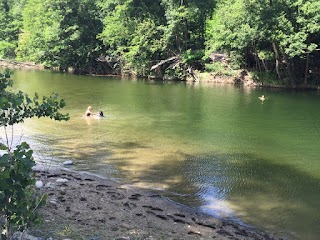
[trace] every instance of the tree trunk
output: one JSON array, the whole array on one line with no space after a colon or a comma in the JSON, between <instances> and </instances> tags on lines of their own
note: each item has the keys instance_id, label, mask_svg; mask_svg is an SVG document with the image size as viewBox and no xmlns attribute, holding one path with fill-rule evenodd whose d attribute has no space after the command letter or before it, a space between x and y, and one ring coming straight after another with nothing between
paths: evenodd
<instances>
[{"instance_id":1,"label":"tree trunk","mask_svg":"<svg viewBox=\"0 0 320 240\"><path fill-rule=\"evenodd\" d=\"M6 240L12 240L12 238L10 226L9 218L6 218L5 228L7 229L5 229L6 233Z\"/></svg>"},{"instance_id":2,"label":"tree trunk","mask_svg":"<svg viewBox=\"0 0 320 240\"><path fill-rule=\"evenodd\" d=\"M264 59L261 60L265 71L268 72L268 68Z\"/></svg>"},{"instance_id":3,"label":"tree trunk","mask_svg":"<svg viewBox=\"0 0 320 240\"><path fill-rule=\"evenodd\" d=\"M258 69L261 74L262 71L260 61L256 47L256 45L257 44L253 43L253 53L255 60L256 64L256 68Z\"/></svg>"},{"instance_id":4,"label":"tree trunk","mask_svg":"<svg viewBox=\"0 0 320 240\"><path fill-rule=\"evenodd\" d=\"M176 40L177 48L179 49L179 53L181 53L182 52L181 47L181 43L178 31L176 30L175 36Z\"/></svg>"},{"instance_id":5,"label":"tree trunk","mask_svg":"<svg viewBox=\"0 0 320 240\"><path fill-rule=\"evenodd\" d=\"M309 53L307 53L306 58L306 65L305 72L304 85L307 85L308 74L309 70L309 57L310 59Z\"/></svg>"},{"instance_id":6,"label":"tree trunk","mask_svg":"<svg viewBox=\"0 0 320 240\"><path fill-rule=\"evenodd\" d=\"M284 58L287 68L288 73L290 80L291 85L294 86L295 84L295 78L293 72L292 74L291 64L287 54L284 54Z\"/></svg>"},{"instance_id":7,"label":"tree trunk","mask_svg":"<svg viewBox=\"0 0 320 240\"><path fill-rule=\"evenodd\" d=\"M272 42L272 46L275 54L276 66L276 72L279 79L280 81L281 79L281 77L279 68L280 58L279 51L275 42Z\"/></svg>"},{"instance_id":8,"label":"tree trunk","mask_svg":"<svg viewBox=\"0 0 320 240\"><path fill-rule=\"evenodd\" d=\"M0 232L1 230L0 235L0 240L2 240L2 230L3 226L5 223L5 221L3 217L0 217ZM0 216L4 214L0 213Z\"/></svg>"},{"instance_id":9,"label":"tree trunk","mask_svg":"<svg viewBox=\"0 0 320 240\"><path fill-rule=\"evenodd\" d=\"M258 69L261 74L262 71L260 61L260 60L256 51L255 50L254 58L255 56L256 66L257 70Z\"/></svg>"}]
</instances>

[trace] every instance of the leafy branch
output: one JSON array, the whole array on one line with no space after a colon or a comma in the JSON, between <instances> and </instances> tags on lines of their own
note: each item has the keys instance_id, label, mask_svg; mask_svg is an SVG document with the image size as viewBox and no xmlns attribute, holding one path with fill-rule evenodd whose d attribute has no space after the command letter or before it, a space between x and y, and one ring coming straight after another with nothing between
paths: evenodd
<instances>
[{"instance_id":1,"label":"leafy branch","mask_svg":"<svg viewBox=\"0 0 320 240\"><path fill-rule=\"evenodd\" d=\"M2 239L2 231L5 230L5 239L9 240L12 239L12 227L21 230L25 230L31 222L35 222L37 218L36 209L45 204L46 196L44 195L39 198L35 197L31 187L35 182L32 171L32 167L36 164L33 157L33 152L25 141L13 147L13 126L18 123L22 123L26 118L39 117L49 117L52 119L60 121L69 119L69 115L60 113L60 111L65 105L64 100L59 100L57 94L53 94L49 97L43 97L41 102L37 93L32 99L25 93L20 91L15 93L8 89L12 86L13 82L10 78L10 72L0 73L0 127L4 127L5 139L0 145L0 232L0 240ZM11 129L11 137L9 136L8 131L9 126Z\"/></svg>"}]
</instances>

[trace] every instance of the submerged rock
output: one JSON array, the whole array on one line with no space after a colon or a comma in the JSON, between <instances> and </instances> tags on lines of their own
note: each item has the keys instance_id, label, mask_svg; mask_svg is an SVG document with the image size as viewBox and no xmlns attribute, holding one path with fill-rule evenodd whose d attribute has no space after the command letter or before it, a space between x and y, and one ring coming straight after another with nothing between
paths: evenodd
<instances>
[{"instance_id":1,"label":"submerged rock","mask_svg":"<svg viewBox=\"0 0 320 240\"><path fill-rule=\"evenodd\" d=\"M36 165L32 167L32 170L35 172L42 172L49 171L50 169L50 167L42 164L36 164Z\"/></svg>"},{"instance_id":2,"label":"submerged rock","mask_svg":"<svg viewBox=\"0 0 320 240\"><path fill-rule=\"evenodd\" d=\"M46 240L43 238L37 237L27 234L29 233L15 232L12 237L13 240Z\"/></svg>"},{"instance_id":3,"label":"submerged rock","mask_svg":"<svg viewBox=\"0 0 320 240\"><path fill-rule=\"evenodd\" d=\"M44 184L41 180L37 180L35 183L36 188L40 188L38 189L43 188Z\"/></svg>"},{"instance_id":4,"label":"submerged rock","mask_svg":"<svg viewBox=\"0 0 320 240\"><path fill-rule=\"evenodd\" d=\"M58 183L67 183L68 181L69 180L64 178L60 178L55 181Z\"/></svg>"},{"instance_id":5,"label":"submerged rock","mask_svg":"<svg viewBox=\"0 0 320 240\"><path fill-rule=\"evenodd\" d=\"M73 161L69 160L64 162L63 161L63 165L73 165Z\"/></svg>"},{"instance_id":6,"label":"submerged rock","mask_svg":"<svg viewBox=\"0 0 320 240\"><path fill-rule=\"evenodd\" d=\"M54 189L55 188L55 184L51 182L49 182L45 184L45 187L48 188Z\"/></svg>"}]
</instances>

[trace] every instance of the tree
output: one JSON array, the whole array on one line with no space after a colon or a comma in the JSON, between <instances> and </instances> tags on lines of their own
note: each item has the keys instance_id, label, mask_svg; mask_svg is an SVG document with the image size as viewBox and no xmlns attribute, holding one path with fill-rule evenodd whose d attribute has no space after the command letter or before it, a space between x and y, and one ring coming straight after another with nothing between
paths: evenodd
<instances>
[{"instance_id":1,"label":"tree","mask_svg":"<svg viewBox=\"0 0 320 240\"><path fill-rule=\"evenodd\" d=\"M18 37L20 29L22 25L22 17L21 13L23 8L24 0L0 0L0 58L15 58L15 50L18 44Z\"/></svg>"},{"instance_id":2,"label":"tree","mask_svg":"<svg viewBox=\"0 0 320 240\"><path fill-rule=\"evenodd\" d=\"M21 92L15 93L7 89L12 85L9 72L0 74L0 127L4 127L5 137L5 142L0 145L1 150L6 152L0 155L0 240L4 226L6 234L6 239L11 239L11 227L14 226L23 230L27 228L29 223L35 220L35 211L40 205L44 203L45 197L35 198L31 191L30 187L35 181L32 175L32 168L35 164L32 154L33 153L28 144L24 142L14 147L8 136L8 128L12 128L11 131L13 131L13 126L18 123L22 123L26 118L39 117L49 117L55 120L69 120L69 115L58 112L65 106L64 100L58 100L56 93L49 97L43 97L42 101L39 101L39 97L36 93L32 99L25 93Z\"/></svg>"},{"instance_id":3,"label":"tree","mask_svg":"<svg viewBox=\"0 0 320 240\"><path fill-rule=\"evenodd\" d=\"M210 0L202 1L159 0L155 1L146 0L142 1L132 0L120 0L116 1L101 1L99 5L105 14L104 21L104 28L99 37L103 42L108 50L105 54L118 60L121 70L126 72L129 68L135 74L141 74L145 75L149 74L153 66L159 66L158 70L158 74L162 74L165 69L178 68L182 66L187 66L186 62L192 60L196 55L198 61L204 45L204 37L205 21L208 16L213 5L214 1ZM173 63L169 61L163 61L166 59L176 59Z\"/></svg>"},{"instance_id":4,"label":"tree","mask_svg":"<svg viewBox=\"0 0 320 240\"><path fill-rule=\"evenodd\" d=\"M209 22L209 27L207 43L207 47L210 51L215 50L223 50L230 54L234 53L241 61L242 67L254 68L259 72L272 70L276 72L279 80L292 85L300 84L303 77L306 84L309 73L309 68L316 68L318 54L317 49L319 45L319 20L320 6L317 0L296 0L274 1L266 0L262 1L252 0L229 0L227 1L221 1L213 16L213 20ZM310 58L311 60L313 66L310 65Z\"/></svg>"},{"instance_id":5,"label":"tree","mask_svg":"<svg viewBox=\"0 0 320 240\"><path fill-rule=\"evenodd\" d=\"M164 12L163 8L160 4L160 0L153 1L147 0L142 1L132 0L119 0L117 1L102 1L98 4L104 13L104 27L102 33L98 36L103 42L107 50L105 53L106 58L110 59L114 62L113 66L118 69L119 72L137 75L144 74L150 67L151 61L160 57L163 46L162 38L163 32Z\"/></svg>"},{"instance_id":6,"label":"tree","mask_svg":"<svg viewBox=\"0 0 320 240\"><path fill-rule=\"evenodd\" d=\"M217 6L212 18L207 23L207 35L206 50L208 55L216 51L223 51L230 55L234 63L238 67L245 67L248 63L247 54L250 50L257 37L258 30L253 25L252 16L248 15L246 7L243 0L230 0L226 1L221 1Z\"/></svg>"},{"instance_id":7,"label":"tree","mask_svg":"<svg viewBox=\"0 0 320 240\"><path fill-rule=\"evenodd\" d=\"M100 54L101 42L96 39L97 34L101 32L102 28L102 22L100 21L98 11L94 0L83 0L75 2L71 0L61 0L57 1L49 0L42 1L36 0L26 0L26 4L23 13L23 28L19 38L19 45L17 52L19 59L41 63L48 67L57 67L64 71L71 67L77 73L91 73L97 71L97 64L96 59Z\"/></svg>"}]
</instances>

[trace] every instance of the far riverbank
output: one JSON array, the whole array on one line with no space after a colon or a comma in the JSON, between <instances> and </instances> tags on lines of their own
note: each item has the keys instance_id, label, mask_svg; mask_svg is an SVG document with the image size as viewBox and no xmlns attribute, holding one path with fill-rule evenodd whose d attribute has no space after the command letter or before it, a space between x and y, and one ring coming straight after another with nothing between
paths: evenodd
<instances>
[{"instance_id":1,"label":"far riverbank","mask_svg":"<svg viewBox=\"0 0 320 240\"><path fill-rule=\"evenodd\" d=\"M251 71L243 70L238 70L232 75L223 75L217 74L213 72L211 73L207 72L201 73L197 73L197 79L191 78L191 77L187 79L187 82L195 82L203 84L223 84L238 85L250 87L278 88L296 89L307 90L319 90L320 88L319 86L310 85L304 86L306 85L293 86L260 82L256 81L250 72ZM14 60L10 60L0 59L0 68L7 69L44 69L46 68L42 65L30 62L22 62ZM91 75L94 76L111 76L115 77L117 75L110 74L106 75ZM150 79L147 75L145 78Z\"/></svg>"},{"instance_id":2,"label":"far riverbank","mask_svg":"<svg viewBox=\"0 0 320 240\"><path fill-rule=\"evenodd\" d=\"M12 69L43 69L45 68L41 65L30 62L22 62L14 60L8 60L0 59L0 68L2 68L7 69L5 68Z\"/></svg>"}]
</instances>

